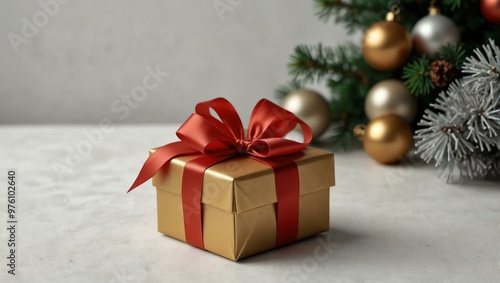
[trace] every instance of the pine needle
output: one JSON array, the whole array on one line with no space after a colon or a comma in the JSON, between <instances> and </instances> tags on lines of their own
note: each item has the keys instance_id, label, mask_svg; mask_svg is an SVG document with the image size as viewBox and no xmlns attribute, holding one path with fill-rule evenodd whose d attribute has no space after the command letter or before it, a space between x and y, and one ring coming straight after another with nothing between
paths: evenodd
<instances>
[{"instance_id":1,"label":"pine needle","mask_svg":"<svg viewBox=\"0 0 500 283\"><path fill-rule=\"evenodd\" d=\"M416 96L424 96L429 94L434 87L429 75L429 62L427 58L423 57L424 58L419 58L412 62L407 64L404 68L402 78L405 84L408 88L411 93Z\"/></svg>"}]
</instances>

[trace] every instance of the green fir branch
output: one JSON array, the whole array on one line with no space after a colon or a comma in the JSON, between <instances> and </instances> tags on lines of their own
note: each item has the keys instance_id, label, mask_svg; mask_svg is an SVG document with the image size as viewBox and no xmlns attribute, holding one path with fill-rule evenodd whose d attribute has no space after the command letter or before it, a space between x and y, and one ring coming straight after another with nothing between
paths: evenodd
<instances>
[{"instance_id":1,"label":"green fir branch","mask_svg":"<svg viewBox=\"0 0 500 283\"><path fill-rule=\"evenodd\" d=\"M429 75L429 60L424 57L416 59L412 62L407 64L404 68L402 78L405 84L408 88L411 93L416 96L424 96L430 93L430 92L434 87Z\"/></svg>"},{"instance_id":2,"label":"green fir branch","mask_svg":"<svg viewBox=\"0 0 500 283\"><path fill-rule=\"evenodd\" d=\"M424 10L424 4L419 1L409 0L397 0L393 1L381 0L314 0L314 5L316 14L321 20L326 21L334 19L335 23L342 23L347 30L348 33L352 33L358 30L363 30L367 28L371 25L379 21L383 21L386 15L390 10L392 5L399 5L402 17L402 24L410 30L413 25L423 14L419 15L414 12Z\"/></svg>"},{"instance_id":3,"label":"green fir branch","mask_svg":"<svg viewBox=\"0 0 500 283\"><path fill-rule=\"evenodd\" d=\"M463 2L465 1L459 0L443 0L443 5L450 7L451 10L453 11L453 10L461 8L464 3ZM467 7L466 5L463 6Z\"/></svg>"},{"instance_id":4,"label":"green fir branch","mask_svg":"<svg viewBox=\"0 0 500 283\"><path fill-rule=\"evenodd\" d=\"M335 121L340 121L349 117L355 116L362 115L362 108L360 108L362 99L354 95L356 93L350 92L354 89L352 84L345 84L337 86L335 95L332 96L332 106L331 104L332 112L332 119ZM329 85L332 89L331 83Z\"/></svg>"},{"instance_id":5,"label":"green fir branch","mask_svg":"<svg viewBox=\"0 0 500 283\"><path fill-rule=\"evenodd\" d=\"M442 6L447 7L449 7L450 10L453 11L461 9L467 9L472 6L476 6L478 1L476 0L443 0L442 2ZM439 5L439 0L438 3Z\"/></svg>"},{"instance_id":6,"label":"green fir branch","mask_svg":"<svg viewBox=\"0 0 500 283\"><path fill-rule=\"evenodd\" d=\"M349 77L357 79L359 83L367 84L369 80L368 76L348 63L361 56L360 48L351 43L338 46L334 48L325 47L320 43L315 46L300 45L295 48L288 65L289 72L296 80L300 80L305 83L319 81L328 77L332 76Z\"/></svg>"},{"instance_id":7,"label":"green fir branch","mask_svg":"<svg viewBox=\"0 0 500 283\"><path fill-rule=\"evenodd\" d=\"M447 44L449 45L444 46L439 50L439 54L438 55L440 59L442 59L451 64L456 68L460 68L465 60L466 56L466 53L464 49L462 44Z\"/></svg>"},{"instance_id":8,"label":"green fir branch","mask_svg":"<svg viewBox=\"0 0 500 283\"><path fill-rule=\"evenodd\" d=\"M327 21L333 18L336 23L343 23L347 29L348 33L352 33L359 29L363 29L376 22L383 19L388 10L387 1L364 1L354 0L350 1L342 0L314 0L315 11L320 20Z\"/></svg>"},{"instance_id":9,"label":"green fir branch","mask_svg":"<svg viewBox=\"0 0 500 283\"><path fill-rule=\"evenodd\" d=\"M341 125L342 126L336 127L332 136L332 143L334 146L333 150L339 150L337 149L345 150L349 149L352 145L355 138L351 128L349 127L345 127Z\"/></svg>"},{"instance_id":10,"label":"green fir branch","mask_svg":"<svg viewBox=\"0 0 500 283\"><path fill-rule=\"evenodd\" d=\"M353 146L355 141L358 140L353 131L356 126L361 124L365 124L368 122L365 116L361 119L357 118L350 118L346 115L344 115L343 119L337 122L333 123L333 130L331 134L330 138L332 142L334 150L340 149L345 150L349 149Z\"/></svg>"}]
</instances>

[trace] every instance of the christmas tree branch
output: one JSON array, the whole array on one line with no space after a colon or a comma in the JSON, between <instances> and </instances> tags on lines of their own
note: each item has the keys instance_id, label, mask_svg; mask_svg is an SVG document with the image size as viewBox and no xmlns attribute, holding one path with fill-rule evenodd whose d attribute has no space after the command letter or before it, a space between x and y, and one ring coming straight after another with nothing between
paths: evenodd
<instances>
[{"instance_id":1,"label":"christmas tree branch","mask_svg":"<svg viewBox=\"0 0 500 283\"><path fill-rule=\"evenodd\" d=\"M295 77L295 79L299 79L305 82L309 82L318 81L334 75L346 77L354 78L363 84L368 84L370 80L368 76L362 72L354 68L345 62L351 62L361 55L358 47L352 44L341 45L335 48L325 47L320 43L316 46L312 46L300 45L296 47L288 65L289 73Z\"/></svg>"},{"instance_id":2,"label":"christmas tree branch","mask_svg":"<svg viewBox=\"0 0 500 283\"><path fill-rule=\"evenodd\" d=\"M402 79L412 94L418 97L427 97L435 87L434 83L432 81L430 73L431 64L426 57L420 57L408 63L407 63L403 69ZM450 81L457 77L458 70L462 65L465 60L465 51L462 44L454 45L456 44L448 44L440 49L438 53L438 58L452 65L451 74L446 75L453 77Z\"/></svg>"},{"instance_id":3,"label":"christmas tree branch","mask_svg":"<svg viewBox=\"0 0 500 283\"><path fill-rule=\"evenodd\" d=\"M429 62L427 58L424 57L416 59L415 61L409 63L404 67L402 79L403 79L405 84L408 88L411 93L416 96L424 96L428 94L434 87L429 75Z\"/></svg>"},{"instance_id":4,"label":"christmas tree branch","mask_svg":"<svg viewBox=\"0 0 500 283\"><path fill-rule=\"evenodd\" d=\"M335 22L345 24L349 33L351 33L360 28L364 29L371 24L383 18L388 9L386 1L360 1L354 0L350 1L334 0L314 0L317 16L324 21L334 18Z\"/></svg>"},{"instance_id":5,"label":"christmas tree branch","mask_svg":"<svg viewBox=\"0 0 500 283\"><path fill-rule=\"evenodd\" d=\"M464 49L463 44L449 44L444 46L439 50L439 52L438 57L448 62L454 66L456 68L461 68L461 67L465 60L466 54L465 56L466 53Z\"/></svg>"},{"instance_id":6,"label":"christmas tree branch","mask_svg":"<svg viewBox=\"0 0 500 283\"><path fill-rule=\"evenodd\" d=\"M449 6L451 10L454 10L461 7L462 5L462 0L443 0L443 5Z\"/></svg>"}]
</instances>

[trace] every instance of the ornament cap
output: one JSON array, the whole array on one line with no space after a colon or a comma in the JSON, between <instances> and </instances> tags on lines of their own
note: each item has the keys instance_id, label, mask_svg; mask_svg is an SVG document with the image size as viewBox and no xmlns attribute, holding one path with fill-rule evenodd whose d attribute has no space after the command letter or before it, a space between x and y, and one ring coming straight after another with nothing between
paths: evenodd
<instances>
[{"instance_id":1,"label":"ornament cap","mask_svg":"<svg viewBox=\"0 0 500 283\"><path fill-rule=\"evenodd\" d=\"M431 1L429 9L429 15L437 15L441 14L440 11L440 9L435 5L435 1L433 1L435 0Z\"/></svg>"},{"instance_id":2,"label":"ornament cap","mask_svg":"<svg viewBox=\"0 0 500 283\"><path fill-rule=\"evenodd\" d=\"M366 127L367 126L363 124L359 124L354 127L353 132L355 136L356 137L360 140L362 140L365 133Z\"/></svg>"},{"instance_id":3,"label":"ornament cap","mask_svg":"<svg viewBox=\"0 0 500 283\"><path fill-rule=\"evenodd\" d=\"M391 10L387 13L386 17L386 21L392 21L399 22L400 20L400 10L399 6L395 5L394 4L391 8Z\"/></svg>"}]
</instances>

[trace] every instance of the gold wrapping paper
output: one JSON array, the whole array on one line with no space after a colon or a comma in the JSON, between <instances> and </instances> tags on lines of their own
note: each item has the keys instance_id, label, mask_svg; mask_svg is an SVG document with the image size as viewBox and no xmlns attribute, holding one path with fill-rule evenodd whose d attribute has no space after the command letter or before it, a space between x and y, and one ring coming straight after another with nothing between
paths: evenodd
<instances>
[{"instance_id":1,"label":"gold wrapping paper","mask_svg":"<svg viewBox=\"0 0 500 283\"><path fill-rule=\"evenodd\" d=\"M237 156L207 168L204 177L202 199L202 213L203 237L205 249L230 259L237 260L275 247L276 237L276 194L273 169L258 161L242 156ZM293 155L299 170L300 189L299 206L299 221L298 240L329 230L329 188L334 185L334 169L333 154L309 147L300 153ZM158 231L169 236L185 242L182 202L181 198L182 174L185 163L196 156L183 156L172 160L167 170L160 170L153 178L153 184L157 189L158 221Z\"/></svg>"}]
</instances>

